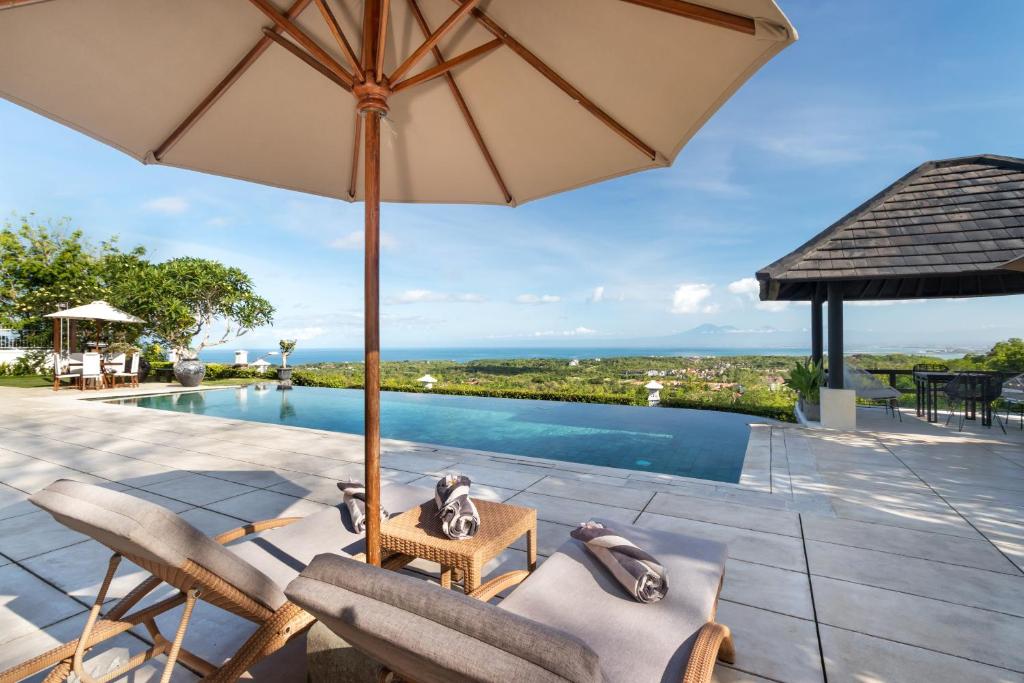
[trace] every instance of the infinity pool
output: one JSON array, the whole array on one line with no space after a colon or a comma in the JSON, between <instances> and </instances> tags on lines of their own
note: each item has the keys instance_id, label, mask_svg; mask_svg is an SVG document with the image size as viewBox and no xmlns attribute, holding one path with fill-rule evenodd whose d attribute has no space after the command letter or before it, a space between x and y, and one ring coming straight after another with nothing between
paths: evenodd
<instances>
[{"instance_id":1,"label":"infinity pool","mask_svg":"<svg viewBox=\"0 0 1024 683\"><path fill-rule=\"evenodd\" d=\"M382 393L381 434L387 438L699 478L727 482L738 482L750 431L748 424L765 420L741 414L693 410L389 392ZM245 387L119 399L112 402L158 409L357 434L363 433L363 392L358 390L295 387L292 391L258 390L251 386Z\"/></svg>"}]
</instances>

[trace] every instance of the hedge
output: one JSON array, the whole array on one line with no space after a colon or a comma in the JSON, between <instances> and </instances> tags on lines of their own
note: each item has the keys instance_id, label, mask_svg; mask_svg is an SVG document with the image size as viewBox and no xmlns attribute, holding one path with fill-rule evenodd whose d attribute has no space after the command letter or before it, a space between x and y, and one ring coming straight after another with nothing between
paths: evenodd
<instances>
[{"instance_id":1,"label":"hedge","mask_svg":"<svg viewBox=\"0 0 1024 683\"><path fill-rule=\"evenodd\" d=\"M647 404L646 395L628 395L599 392L590 393L541 391L518 389L489 388L472 385L457 385L437 386L428 390L416 384L382 382L381 390L411 393L425 393L519 399L547 400L568 402L642 406ZM775 419L780 421L795 422L792 406L739 403L716 403L708 401L675 397L663 397L660 405L664 407L737 412ZM363 389L362 380L339 375L330 375L314 372L295 371L292 376L293 385L300 386L353 389Z\"/></svg>"},{"instance_id":2,"label":"hedge","mask_svg":"<svg viewBox=\"0 0 1024 683\"><path fill-rule=\"evenodd\" d=\"M275 377L275 371L268 371L261 374L251 368L236 368L231 365L214 363L206 363L205 380L216 380L234 378L271 379ZM150 377L154 379L173 370L173 363L166 361L156 361L151 363Z\"/></svg>"}]
</instances>

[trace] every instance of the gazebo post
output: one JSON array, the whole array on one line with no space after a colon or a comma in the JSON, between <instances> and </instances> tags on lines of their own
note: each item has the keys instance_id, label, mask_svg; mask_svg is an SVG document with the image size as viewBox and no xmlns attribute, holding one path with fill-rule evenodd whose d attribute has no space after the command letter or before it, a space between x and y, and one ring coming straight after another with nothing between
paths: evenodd
<instances>
[{"instance_id":1,"label":"gazebo post","mask_svg":"<svg viewBox=\"0 0 1024 683\"><path fill-rule=\"evenodd\" d=\"M823 341L823 306L824 298L820 286L817 286L813 295L811 303L811 358L813 363L818 364L822 363L824 346Z\"/></svg>"},{"instance_id":2,"label":"gazebo post","mask_svg":"<svg viewBox=\"0 0 1024 683\"><path fill-rule=\"evenodd\" d=\"M56 357L60 356L62 352L62 321L58 318L54 318L52 331L53 347L54 353L56 354L55 361L55 369L56 367Z\"/></svg>"},{"instance_id":3,"label":"gazebo post","mask_svg":"<svg viewBox=\"0 0 1024 683\"><path fill-rule=\"evenodd\" d=\"M830 282L827 287L828 309L828 358L829 374L828 385L830 389L843 389L843 290L841 282Z\"/></svg>"}]
</instances>

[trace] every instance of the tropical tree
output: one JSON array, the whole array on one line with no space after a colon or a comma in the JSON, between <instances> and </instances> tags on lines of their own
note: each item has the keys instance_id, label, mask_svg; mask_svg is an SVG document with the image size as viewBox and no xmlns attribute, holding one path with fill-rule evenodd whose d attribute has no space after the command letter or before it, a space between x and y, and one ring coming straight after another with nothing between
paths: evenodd
<instances>
[{"instance_id":1,"label":"tropical tree","mask_svg":"<svg viewBox=\"0 0 1024 683\"><path fill-rule=\"evenodd\" d=\"M287 368L287 357L293 352L297 344L297 339L283 339L278 342L282 357L282 368Z\"/></svg>"},{"instance_id":2,"label":"tropical tree","mask_svg":"<svg viewBox=\"0 0 1024 683\"><path fill-rule=\"evenodd\" d=\"M136 314L147 320L150 334L185 357L197 355L202 349L223 344L255 328L272 323L274 308L266 299L255 294L251 277L238 268L228 266L216 261L190 257L181 257L157 264L140 272L134 299Z\"/></svg>"},{"instance_id":3,"label":"tropical tree","mask_svg":"<svg viewBox=\"0 0 1024 683\"><path fill-rule=\"evenodd\" d=\"M1024 372L1024 339L1015 337L996 343L984 358L985 365L990 369L1004 371L1017 371Z\"/></svg>"}]
</instances>

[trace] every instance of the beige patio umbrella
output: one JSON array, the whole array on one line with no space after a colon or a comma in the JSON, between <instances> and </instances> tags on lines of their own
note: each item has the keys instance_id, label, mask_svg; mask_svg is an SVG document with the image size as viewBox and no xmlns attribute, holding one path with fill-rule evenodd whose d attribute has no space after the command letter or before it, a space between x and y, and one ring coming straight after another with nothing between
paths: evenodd
<instances>
[{"instance_id":1,"label":"beige patio umbrella","mask_svg":"<svg viewBox=\"0 0 1024 683\"><path fill-rule=\"evenodd\" d=\"M773 0L367 0L0 0L0 89L0 95L117 148L143 162L187 168L340 199L365 201L366 475L369 561L379 563L379 336L379 201L515 204L644 169L667 166L702 125L760 67L798 37Z\"/></svg>"},{"instance_id":2,"label":"beige patio umbrella","mask_svg":"<svg viewBox=\"0 0 1024 683\"><path fill-rule=\"evenodd\" d=\"M100 333L104 322L111 322L141 324L146 322L142 319L120 310L101 300L97 300L90 303L44 315L44 317L54 319L54 351L62 353L59 320L91 320L97 322L96 336L97 352L99 348Z\"/></svg>"}]
</instances>

